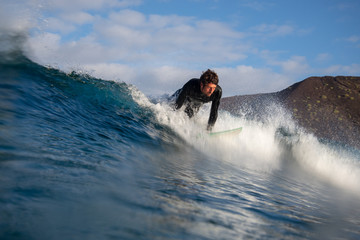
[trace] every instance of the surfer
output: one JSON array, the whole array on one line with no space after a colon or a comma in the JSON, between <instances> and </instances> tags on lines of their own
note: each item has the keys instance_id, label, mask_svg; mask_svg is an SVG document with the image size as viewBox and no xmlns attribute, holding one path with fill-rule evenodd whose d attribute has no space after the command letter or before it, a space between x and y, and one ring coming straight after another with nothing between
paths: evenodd
<instances>
[{"instance_id":1,"label":"surfer","mask_svg":"<svg viewBox=\"0 0 360 240\"><path fill-rule=\"evenodd\" d=\"M218 75L212 70L208 69L208 70L202 73L200 79L194 78L190 80L180 89L175 92L172 97L176 99L175 102L174 107L176 110L180 109L184 104L185 108L185 112L190 118L194 116L199 110L201 106L205 103L212 102L208 123L207 130L211 130L215 123L217 119L218 113L218 109L220 101L222 94L222 90L218 83L219 82Z\"/></svg>"}]
</instances>

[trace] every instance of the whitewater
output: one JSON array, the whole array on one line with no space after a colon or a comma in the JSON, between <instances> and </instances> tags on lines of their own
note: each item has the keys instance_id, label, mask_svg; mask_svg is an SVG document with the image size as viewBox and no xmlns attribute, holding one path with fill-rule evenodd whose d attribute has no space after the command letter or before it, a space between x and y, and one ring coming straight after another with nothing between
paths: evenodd
<instances>
[{"instance_id":1,"label":"whitewater","mask_svg":"<svg viewBox=\"0 0 360 240\"><path fill-rule=\"evenodd\" d=\"M360 239L360 153L358 149L320 139L298 126L284 108L275 102L269 103L264 112L259 113L260 118L250 118L247 112L230 113L220 109L214 132L243 126L242 133L209 137L205 129L209 114L209 105L205 105L196 117L190 119L181 111L174 111L163 96L148 97L131 84L95 78L89 75L76 73L66 73L54 68L39 65L20 54L9 58L1 58L0 76L0 239L226 239Z\"/></svg>"}]
</instances>

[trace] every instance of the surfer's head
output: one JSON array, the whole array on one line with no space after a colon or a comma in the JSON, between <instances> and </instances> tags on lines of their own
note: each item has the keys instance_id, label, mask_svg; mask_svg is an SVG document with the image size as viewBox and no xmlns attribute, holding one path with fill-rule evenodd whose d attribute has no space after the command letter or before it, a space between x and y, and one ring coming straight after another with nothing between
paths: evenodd
<instances>
[{"instance_id":1,"label":"surfer's head","mask_svg":"<svg viewBox=\"0 0 360 240\"><path fill-rule=\"evenodd\" d=\"M210 96L212 95L215 90L219 80L218 77L218 75L213 71L209 69L207 71L203 72L200 78L200 89L202 93L209 97Z\"/></svg>"}]
</instances>

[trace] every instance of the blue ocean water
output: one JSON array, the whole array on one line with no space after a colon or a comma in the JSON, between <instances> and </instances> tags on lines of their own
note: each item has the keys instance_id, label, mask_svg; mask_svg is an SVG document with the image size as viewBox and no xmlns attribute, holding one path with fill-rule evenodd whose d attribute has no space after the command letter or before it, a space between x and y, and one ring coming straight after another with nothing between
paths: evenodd
<instances>
[{"instance_id":1,"label":"blue ocean water","mask_svg":"<svg viewBox=\"0 0 360 240\"><path fill-rule=\"evenodd\" d=\"M12 58L2 58L0 68L0 239L225 239L360 239L360 153L355 149L350 149L335 144L329 145L302 131L278 107L270 108L265 121L257 121L220 111L215 131L243 126L242 134L212 138L206 135L205 129L209 108L204 107L196 118L190 120L181 112L175 112L162 101L148 98L132 85L99 79L83 74L71 73L67 74L56 69L39 65L20 55Z\"/></svg>"}]
</instances>

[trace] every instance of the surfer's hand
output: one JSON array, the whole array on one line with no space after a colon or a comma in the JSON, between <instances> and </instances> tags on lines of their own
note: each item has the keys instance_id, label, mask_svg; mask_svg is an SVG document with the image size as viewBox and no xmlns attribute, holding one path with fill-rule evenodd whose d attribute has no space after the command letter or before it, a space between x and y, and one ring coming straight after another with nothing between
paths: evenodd
<instances>
[{"instance_id":1,"label":"surfer's hand","mask_svg":"<svg viewBox=\"0 0 360 240\"><path fill-rule=\"evenodd\" d=\"M211 132L213 127L214 126L208 125L207 127L207 131Z\"/></svg>"}]
</instances>

